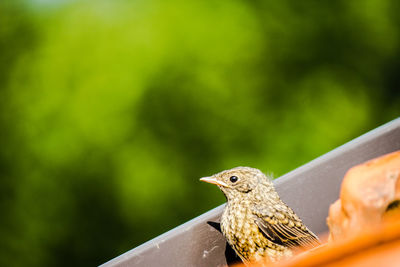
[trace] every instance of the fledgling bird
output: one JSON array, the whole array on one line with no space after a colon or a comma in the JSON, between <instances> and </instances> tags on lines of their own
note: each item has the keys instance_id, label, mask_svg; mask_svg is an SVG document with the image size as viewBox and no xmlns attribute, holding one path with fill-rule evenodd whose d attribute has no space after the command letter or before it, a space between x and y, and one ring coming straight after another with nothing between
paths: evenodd
<instances>
[{"instance_id":1,"label":"fledgling bird","mask_svg":"<svg viewBox=\"0 0 400 267\"><path fill-rule=\"evenodd\" d=\"M292 255L292 249L298 246L305 247L314 247L320 244L317 236L310 231L302 222L298 216L281 200L274 188L273 184L269 178L258 169L247 167L238 167L221 172L210 177L204 177L199 180L217 185L224 194L227 200L227 204L223 212L221 219L221 229L230 246L234 249L237 254L245 263L259 260L264 257L266 257L273 262Z\"/></svg>"}]
</instances>

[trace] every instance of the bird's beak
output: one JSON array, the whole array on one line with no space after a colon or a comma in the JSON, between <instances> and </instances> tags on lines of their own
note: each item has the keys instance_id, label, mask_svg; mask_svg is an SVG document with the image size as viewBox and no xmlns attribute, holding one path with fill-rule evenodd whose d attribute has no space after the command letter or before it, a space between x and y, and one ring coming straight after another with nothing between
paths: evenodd
<instances>
[{"instance_id":1,"label":"bird's beak","mask_svg":"<svg viewBox=\"0 0 400 267\"><path fill-rule=\"evenodd\" d=\"M201 181L213 184L220 186L228 187L228 185L227 184L212 177L204 177L199 180Z\"/></svg>"}]
</instances>

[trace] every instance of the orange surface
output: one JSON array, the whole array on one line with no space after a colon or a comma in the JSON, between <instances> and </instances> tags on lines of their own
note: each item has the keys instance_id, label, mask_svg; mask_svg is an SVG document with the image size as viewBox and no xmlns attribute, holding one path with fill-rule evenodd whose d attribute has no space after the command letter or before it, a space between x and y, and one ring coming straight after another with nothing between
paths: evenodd
<instances>
[{"instance_id":1,"label":"orange surface","mask_svg":"<svg viewBox=\"0 0 400 267\"><path fill-rule=\"evenodd\" d=\"M365 228L379 224L384 216L389 205L400 198L400 150L392 153L382 156L351 168L345 175L341 188L340 199L330 207L329 216L327 220L330 230L330 238L332 240L345 238Z\"/></svg>"},{"instance_id":2,"label":"orange surface","mask_svg":"<svg viewBox=\"0 0 400 267\"><path fill-rule=\"evenodd\" d=\"M294 267L329 266L329 267L338 266L350 267L361 266L400 266L400 216L394 216L386 222L375 228L371 231L359 233L351 238L338 242L326 243L315 249L301 253L288 260L273 264L264 264L261 262L250 265L251 266Z\"/></svg>"}]
</instances>

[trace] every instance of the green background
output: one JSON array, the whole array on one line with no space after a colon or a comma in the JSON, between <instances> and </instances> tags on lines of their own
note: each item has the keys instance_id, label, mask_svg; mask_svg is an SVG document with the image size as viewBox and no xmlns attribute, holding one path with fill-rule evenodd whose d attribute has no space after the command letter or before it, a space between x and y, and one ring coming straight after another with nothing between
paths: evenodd
<instances>
[{"instance_id":1,"label":"green background","mask_svg":"<svg viewBox=\"0 0 400 267\"><path fill-rule=\"evenodd\" d=\"M400 29L399 2L379 0L351 1L242 1L238 0L216 1L151 0L141 1L15 1L1 0L0 8L0 266L88 266L102 263L224 202L224 198L217 188L199 182L198 178L229 168L241 165L256 167L277 177L398 116L400 109Z\"/></svg>"}]
</instances>

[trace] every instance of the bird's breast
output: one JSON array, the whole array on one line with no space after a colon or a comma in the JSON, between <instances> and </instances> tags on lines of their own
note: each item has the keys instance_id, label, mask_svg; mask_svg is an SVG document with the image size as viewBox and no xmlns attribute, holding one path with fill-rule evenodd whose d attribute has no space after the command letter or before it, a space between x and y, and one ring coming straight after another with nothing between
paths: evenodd
<instances>
[{"instance_id":1,"label":"bird's breast","mask_svg":"<svg viewBox=\"0 0 400 267\"><path fill-rule=\"evenodd\" d=\"M255 217L250 208L250 203L243 202L241 203L229 203L223 213L221 220L221 229L228 242L235 251L243 258L247 260L257 260L264 256L268 256L272 259L276 256L278 256L284 252L282 247L273 243L262 234L255 222Z\"/></svg>"},{"instance_id":2,"label":"bird's breast","mask_svg":"<svg viewBox=\"0 0 400 267\"><path fill-rule=\"evenodd\" d=\"M263 256L265 248L267 247L266 241L262 234L260 233L256 224L254 216L251 211L244 205L231 205L233 204L227 206L222 216L221 223L221 229L229 244L233 247L236 252L246 259L250 259L255 255Z\"/></svg>"}]
</instances>

